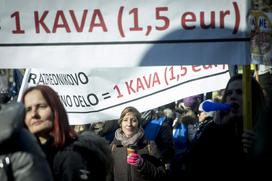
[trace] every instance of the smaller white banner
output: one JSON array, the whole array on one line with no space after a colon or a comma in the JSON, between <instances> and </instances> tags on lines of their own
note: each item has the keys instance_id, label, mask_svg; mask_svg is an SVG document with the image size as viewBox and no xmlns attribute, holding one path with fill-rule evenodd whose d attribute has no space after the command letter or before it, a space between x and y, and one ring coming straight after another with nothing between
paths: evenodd
<instances>
[{"instance_id":1,"label":"smaller white banner","mask_svg":"<svg viewBox=\"0 0 272 181\"><path fill-rule=\"evenodd\" d=\"M53 70L37 69L30 69L26 72L21 90L20 89L19 100L21 99L22 92L28 87L40 84L48 85L58 92L59 96L65 107L68 113L71 125L84 124L106 120L117 119L124 108L128 106L133 106L142 112L189 96L225 88L226 84L229 79L228 65L198 65L196 66L171 66L149 67L121 68L93 69L76 71L72 70L67 70L57 69Z\"/></svg>"}]
</instances>

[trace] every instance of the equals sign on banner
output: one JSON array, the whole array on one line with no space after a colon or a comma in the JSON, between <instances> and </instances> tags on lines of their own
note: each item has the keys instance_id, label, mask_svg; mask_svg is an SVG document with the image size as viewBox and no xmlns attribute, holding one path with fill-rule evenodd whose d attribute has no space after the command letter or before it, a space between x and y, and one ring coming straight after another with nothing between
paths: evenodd
<instances>
[{"instance_id":1,"label":"equals sign on banner","mask_svg":"<svg viewBox=\"0 0 272 181\"><path fill-rule=\"evenodd\" d=\"M104 93L101 95L105 98L103 99L107 99L111 97L108 92L106 93Z\"/></svg>"}]
</instances>

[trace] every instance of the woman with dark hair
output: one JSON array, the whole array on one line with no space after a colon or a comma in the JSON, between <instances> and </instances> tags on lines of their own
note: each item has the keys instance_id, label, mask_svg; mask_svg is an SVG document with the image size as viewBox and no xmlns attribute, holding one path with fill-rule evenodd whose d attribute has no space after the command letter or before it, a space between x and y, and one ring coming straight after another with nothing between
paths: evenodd
<instances>
[{"instance_id":1,"label":"woman with dark hair","mask_svg":"<svg viewBox=\"0 0 272 181\"><path fill-rule=\"evenodd\" d=\"M107 172L111 170L111 163L110 150L105 140L101 140L97 138L98 136L85 133L79 136L75 132L69 125L67 113L56 92L50 87L43 85L39 85L37 86L28 88L23 94L22 99L26 109L25 122L26 127L39 139L41 146L47 157L48 162L51 167L55 180L71 181L80 180L106 180Z\"/></svg>"},{"instance_id":2,"label":"woman with dark hair","mask_svg":"<svg viewBox=\"0 0 272 181\"><path fill-rule=\"evenodd\" d=\"M132 107L126 107L122 112L118 123L120 127L116 130L114 139L111 144L114 161L114 168L113 170L114 180L120 180L124 181L129 180L141 181L156 180L160 180L165 177L166 173L163 162L161 160L161 156L158 150L154 141L149 141L145 136L144 131L141 125L141 114L136 108Z\"/></svg>"},{"instance_id":3,"label":"woman with dark hair","mask_svg":"<svg viewBox=\"0 0 272 181\"><path fill-rule=\"evenodd\" d=\"M253 156L250 152L245 153L245 148L252 150L254 139L254 131L243 130L243 96L242 75L238 74L230 78L227 85L222 99L222 103L230 104L231 106L230 110L224 110L216 112L214 120L209 122L194 139L190 147L183 158L179 162L182 173L190 179L198 177L209 179L220 178L230 178L242 176L244 178L256 173L253 169L254 167L255 169ZM261 119L265 119L264 114L266 107L262 90L257 81L253 78L251 78L252 104L252 110L253 128Z\"/></svg>"}]
</instances>

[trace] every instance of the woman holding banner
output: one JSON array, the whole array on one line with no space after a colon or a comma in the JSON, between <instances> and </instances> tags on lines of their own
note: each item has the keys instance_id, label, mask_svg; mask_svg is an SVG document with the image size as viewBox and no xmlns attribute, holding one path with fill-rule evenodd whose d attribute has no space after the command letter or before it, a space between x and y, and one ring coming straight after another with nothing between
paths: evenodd
<instances>
[{"instance_id":1,"label":"woman holding banner","mask_svg":"<svg viewBox=\"0 0 272 181\"><path fill-rule=\"evenodd\" d=\"M205 177L208 179L220 178L224 177L231 178L239 176L248 177L250 174L257 173L253 170L254 166L253 152L255 135L253 130L243 130L243 98L242 75L234 75L228 82L221 102L231 105L230 109L217 111L214 120L210 122L204 127L202 132L194 139L191 146L187 151L186 155L179 161L181 170L189 179L197 177ZM261 87L255 79L251 78L252 82L251 84L252 94L252 110L253 126L259 123L260 119L265 119L264 114L266 108L263 93Z\"/></svg>"},{"instance_id":2,"label":"woman holding banner","mask_svg":"<svg viewBox=\"0 0 272 181\"><path fill-rule=\"evenodd\" d=\"M110 149L106 146L107 142L94 134L82 133L79 137L69 125L67 113L56 92L50 87L42 85L37 86L28 88L23 94L22 99L26 109L25 122L26 127L37 137L40 142L42 148L46 155L55 180L60 181L91 180L104 181L111 169L111 162Z\"/></svg>"},{"instance_id":3,"label":"woman holding banner","mask_svg":"<svg viewBox=\"0 0 272 181\"><path fill-rule=\"evenodd\" d=\"M136 108L132 107L126 107L122 112L119 120L118 121L120 128L117 129L115 133L115 137L111 144L114 161L114 180L118 181L119 180L125 181L128 180L142 181L155 180L163 180L166 174L163 162L161 161L161 157L157 148L154 141L149 141L145 136L143 128L141 126L141 114Z\"/></svg>"}]
</instances>

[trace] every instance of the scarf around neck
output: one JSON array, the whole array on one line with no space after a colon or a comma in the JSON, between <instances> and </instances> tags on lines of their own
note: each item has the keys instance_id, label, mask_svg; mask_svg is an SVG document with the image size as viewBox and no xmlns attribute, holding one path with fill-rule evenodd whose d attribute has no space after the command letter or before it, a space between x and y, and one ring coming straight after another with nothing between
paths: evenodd
<instances>
[{"instance_id":1,"label":"scarf around neck","mask_svg":"<svg viewBox=\"0 0 272 181\"><path fill-rule=\"evenodd\" d=\"M118 128L115 133L115 138L119 141L120 141L123 146L126 147L129 145L137 145L137 142L144 136L144 132L143 128L139 128L138 132L131 137L129 137L129 138L125 136L125 135L121 129L122 128Z\"/></svg>"}]
</instances>

